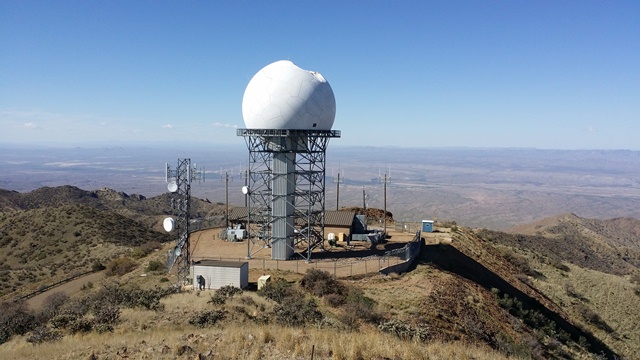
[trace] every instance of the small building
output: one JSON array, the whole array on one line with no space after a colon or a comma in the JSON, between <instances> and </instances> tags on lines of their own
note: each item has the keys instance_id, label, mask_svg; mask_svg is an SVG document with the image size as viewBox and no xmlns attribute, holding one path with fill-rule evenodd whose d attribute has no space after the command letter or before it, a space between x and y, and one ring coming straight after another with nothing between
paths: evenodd
<instances>
[{"instance_id":1,"label":"small building","mask_svg":"<svg viewBox=\"0 0 640 360\"><path fill-rule=\"evenodd\" d=\"M229 219L228 217L229 223L233 225L231 226L233 227L240 224L246 229L248 217L248 208L246 207L233 207L229 212Z\"/></svg>"},{"instance_id":2,"label":"small building","mask_svg":"<svg viewBox=\"0 0 640 360\"><path fill-rule=\"evenodd\" d=\"M422 224L421 231L424 232L433 232L433 227L434 221L432 220L422 220Z\"/></svg>"},{"instance_id":3,"label":"small building","mask_svg":"<svg viewBox=\"0 0 640 360\"><path fill-rule=\"evenodd\" d=\"M356 213L353 211L336 210L336 211L327 210L325 213L325 220L324 218L325 226L325 238L330 233L338 234L337 239L339 241L344 241L352 235L356 220Z\"/></svg>"},{"instance_id":4,"label":"small building","mask_svg":"<svg viewBox=\"0 0 640 360\"><path fill-rule=\"evenodd\" d=\"M243 289L248 286L248 262L225 261L211 260L202 260L193 264L193 285L195 289L199 289L199 279L204 280L204 289L209 290L216 290L224 286L229 285Z\"/></svg>"}]
</instances>

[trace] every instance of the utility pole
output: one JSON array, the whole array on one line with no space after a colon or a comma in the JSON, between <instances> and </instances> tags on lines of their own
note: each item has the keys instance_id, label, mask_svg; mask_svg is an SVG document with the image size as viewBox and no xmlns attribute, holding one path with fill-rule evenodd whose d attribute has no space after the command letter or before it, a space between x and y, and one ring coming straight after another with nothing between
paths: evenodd
<instances>
[{"instance_id":1,"label":"utility pole","mask_svg":"<svg viewBox=\"0 0 640 360\"><path fill-rule=\"evenodd\" d=\"M366 195L364 185L362 189L363 199L363 208L366 216Z\"/></svg>"},{"instance_id":2,"label":"utility pole","mask_svg":"<svg viewBox=\"0 0 640 360\"><path fill-rule=\"evenodd\" d=\"M230 228L229 227L229 194L228 194L230 175L229 177L228 171L224 173L225 189L225 219L226 229Z\"/></svg>"},{"instance_id":3,"label":"utility pole","mask_svg":"<svg viewBox=\"0 0 640 360\"><path fill-rule=\"evenodd\" d=\"M387 228L387 222L386 215L387 209L386 211L387 199L387 175L385 172L384 177L384 215L383 213L384 221L384 232L386 238Z\"/></svg>"},{"instance_id":4,"label":"utility pole","mask_svg":"<svg viewBox=\"0 0 640 360\"><path fill-rule=\"evenodd\" d=\"M339 192L341 179L340 178L340 172L338 171L337 179L336 183L337 189L336 208L336 211L340 210L339 209Z\"/></svg>"},{"instance_id":5,"label":"utility pole","mask_svg":"<svg viewBox=\"0 0 640 360\"><path fill-rule=\"evenodd\" d=\"M387 227L386 215L387 211L387 184L391 179L390 172L390 168L387 173L387 171L385 171L384 177L378 177L383 181L384 187L383 185L384 191L384 231L386 235Z\"/></svg>"}]
</instances>

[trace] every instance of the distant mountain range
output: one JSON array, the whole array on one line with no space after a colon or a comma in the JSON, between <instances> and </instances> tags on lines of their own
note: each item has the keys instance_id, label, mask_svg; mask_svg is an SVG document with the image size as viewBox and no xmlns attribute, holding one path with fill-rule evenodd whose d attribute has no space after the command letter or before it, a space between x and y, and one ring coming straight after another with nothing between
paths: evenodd
<instances>
[{"instance_id":1,"label":"distant mountain range","mask_svg":"<svg viewBox=\"0 0 640 360\"><path fill-rule=\"evenodd\" d=\"M344 147L336 140L328 147L326 165L326 209L335 209L337 201L340 207L384 207L385 194L382 179L387 175L386 209L399 221L419 221L423 219L452 219L464 226L502 230L561 213L573 213L586 218L640 217L640 151L563 150L462 148ZM0 187L25 193L39 188L71 185L88 190L106 187L151 198L166 192L165 162L174 167L178 157L190 159L206 169L205 181L192 184L193 196L216 203L225 202L225 182L221 181L225 174L230 175L229 198L232 205L244 205L244 198L240 190L246 180L241 176L247 165L247 149L243 146L213 146L206 148L177 149L151 148L22 148L0 147L0 167L3 171ZM337 183L337 173L341 173L341 183ZM337 186L341 196L337 200Z\"/></svg>"}]
</instances>

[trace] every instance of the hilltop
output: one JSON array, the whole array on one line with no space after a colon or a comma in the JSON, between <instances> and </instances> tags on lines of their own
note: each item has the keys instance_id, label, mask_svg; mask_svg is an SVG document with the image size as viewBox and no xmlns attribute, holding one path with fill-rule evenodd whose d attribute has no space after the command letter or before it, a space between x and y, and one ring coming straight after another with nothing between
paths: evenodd
<instances>
[{"instance_id":1,"label":"hilltop","mask_svg":"<svg viewBox=\"0 0 640 360\"><path fill-rule=\"evenodd\" d=\"M328 273L314 272L303 274L273 269L251 269L250 282L266 272L274 276L273 288L267 293L249 289L240 294L217 292L169 291L173 276L162 271L166 253L173 245L171 239L153 228L163 216L162 197L147 199L110 190L85 191L68 186L25 193L3 192L0 196L0 233L11 241L0 248L4 275L19 286L5 289L5 299L37 286L29 279L38 279L41 285L72 268L91 268L94 261L105 264L110 275L53 305L53 299L44 300L44 309L56 309L49 318L35 309L5 308L0 324L10 315L35 313L46 327L24 328L23 335L4 336L0 357L33 357L46 352L53 358L174 358L184 356L203 358L309 358L313 347L316 358L432 358L498 359L503 358L637 358L640 330L638 248L638 220L629 218L605 220L585 219L568 213L502 232L458 226L453 222L440 222L408 273L386 276L375 274L335 279ZM202 201L202 214L215 214L215 206ZM116 267L124 259L131 262L125 270ZM73 322L62 326L60 315ZM78 304L85 304L79 313Z\"/></svg>"}]
</instances>

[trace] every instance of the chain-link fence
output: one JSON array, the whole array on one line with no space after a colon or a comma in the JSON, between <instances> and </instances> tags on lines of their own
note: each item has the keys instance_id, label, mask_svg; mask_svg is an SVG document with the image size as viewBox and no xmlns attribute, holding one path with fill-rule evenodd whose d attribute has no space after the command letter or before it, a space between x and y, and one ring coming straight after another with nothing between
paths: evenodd
<instances>
[{"instance_id":1,"label":"chain-link fence","mask_svg":"<svg viewBox=\"0 0 640 360\"><path fill-rule=\"evenodd\" d=\"M235 258L222 256L212 257L206 258L209 260L222 260L231 261L248 262L250 269L289 271L302 274L306 273L308 269L316 269L325 271L339 278L349 277L374 273L382 271L386 273L391 272L403 272L395 269L400 269L407 268L419 253L421 244L420 232L417 232L412 241L406 244L404 247L387 252L380 256L376 255L360 258L348 258L308 261L304 259L280 260L276 260L264 258L256 259ZM196 261L201 259L193 259Z\"/></svg>"}]
</instances>

